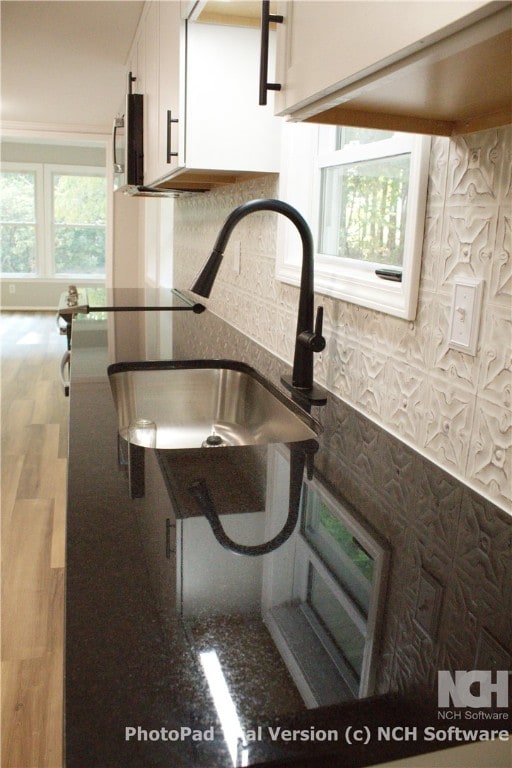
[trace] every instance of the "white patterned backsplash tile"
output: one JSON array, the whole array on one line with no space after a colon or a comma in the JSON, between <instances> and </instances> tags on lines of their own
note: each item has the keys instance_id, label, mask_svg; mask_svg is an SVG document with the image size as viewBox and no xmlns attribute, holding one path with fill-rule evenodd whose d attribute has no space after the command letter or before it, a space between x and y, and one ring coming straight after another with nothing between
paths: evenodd
<instances>
[{"instance_id":1,"label":"white patterned backsplash tile","mask_svg":"<svg viewBox=\"0 0 512 768\"><path fill-rule=\"evenodd\" d=\"M388 364L388 378L387 382L389 394L387 401L386 422L392 425L394 432L411 443L415 444L419 442L421 430L425 414L425 406L426 384L423 372L408 365L394 360Z\"/></svg>"},{"instance_id":2,"label":"white patterned backsplash tile","mask_svg":"<svg viewBox=\"0 0 512 768\"><path fill-rule=\"evenodd\" d=\"M443 225L440 268L438 274L438 288L445 291L451 289L446 283L453 283L454 279L460 277L482 279L489 279L491 262L496 243L497 207L478 206L474 207L462 206L450 206L445 209L445 219Z\"/></svg>"},{"instance_id":3,"label":"white patterned backsplash tile","mask_svg":"<svg viewBox=\"0 0 512 768\"><path fill-rule=\"evenodd\" d=\"M420 288L423 291L434 291L438 282L438 274L440 267L441 249L443 229L444 213L444 209L442 205L437 204L428 206L426 214L424 232L421 269Z\"/></svg>"},{"instance_id":4,"label":"white patterned backsplash tile","mask_svg":"<svg viewBox=\"0 0 512 768\"><path fill-rule=\"evenodd\" d=\"M432 205L443 204L446 196L446 190L448 170L448 160L450 145L446 140L440 137L433 137L431 143L429 170L428 201L429 206Z\"/></svg>"},{"instance_id":5,"label":"white patterned backsplash tile","mask_svg":"<svg viewBox=\"0 0 512 768\"><path fill-rule=\"evenodd\" d=\"M387 356L375 350L361 347L357 351L356 358L358 362L357 367L358 373L354 398L354 403L366 413L374 417L380 422L385 420L388 394L387 383Z\"/></svg>"},{"instance_id":6,"label":"white patterned backsplash tile","mask_svg":"<svg viewBox=\"0 0 512 768\"><path fill-rule=\"evenodd\" d=\"M357 349L353 342L348 339L334 336L329 340L329 344L323 357L325 376L324 385L336 393L341 398L349 402L354 402L358 375L358 364Z\"/></svg>"},{"instance_id":7,"label":"white patterned backsplash tile","mask_svg":"<svg viewBox=\"0 0 512 768\"><path fill-rule=\"evenodd\" d=\"M433 315L432 311L435 295L425 292L420 295L416 317L414 321L398 321L397 332L396 357L426 371L432 366L433 353L432 349Z\"/></svg>"},{"instance_id":8,"label":"white patterned backsplash tile","mask_svg":"<svg viewBox=\"0 0 512 768\"><path fill-rule=\"evenodd\" d=\"M497 196L500 177L500 169L506 143L506 138L503 131L497 130L483 132L456 137L450 144L447 191L447 201L466 204L478 204L494 202Z\"/></svg>"},{"instance_id":9,"label":"white patterned backsplash tile","mask_svg":"<svg viewBox=\"0 0 512 768\"><path fill-rule=\"evenodd\" d=\"M447 388L444 381L431 379L429 389L425 420L425 428L424 447L427 455L439 463L445 468L464 474L469 448L473 419L475 396L465 390L454 388Z\"/></svg>"},{"instance_id":10,"label":"white patterned backsplash tile","mask_svg":"<svg viewBox=\"0 0 512 768\"><path fill-rule=\"evenodd\" d=\"M499 183L499 195L502 201L506 202L510 205L512 201L512 124L501 129L500 133L501 143L501 175Z\"/></svg>"},{"instance_id":11,"label":"white patterned backsplash tile","mask_svg":"<svg viewBox=\"0 0 512 768\"><path fill-rule=\"evenodd\" d=\"M495 452L507 438L506 418L510 418L512 379L511 361L512 243L512 126L450 139L436 136L432 142L423 259L417 317L410 322L325 296L318 296L316 304L323 304L327 349L315 359L315 377L342 399L508 511L512 511L509 481ZM229 249L207 305L216 313L291 364L293 355L299 289L275 279L277 215L263 212L243 219L232 233ZM277 196L277 176L267 176L177 201L175 216L175 284L186 287L201 268L227 215L239 204L251 199ZM454 279L473 276L484 280L482 316L477 355L472 357L448 348L449 321ZM239 241L241 253L240 275L233 268L233 250Z\"/></svg>"},{"instance_id":12,"label":"white patterned backsplash tile","mask_svg":"<svg viewBox=\"0 0 512 768\"><path fill-rule=\"evenodd\" d=\"M512 308L509 304L507 308L492 306L488 308L485 325L482 331L479 391L482 397L508 409L512 409Z\"/></svg>"},{"instance_id":13,"label":"white patterned backsplash tile","mask_svg":"<svg viewBox=\"0 0 512 768\"><path fill-rule=\"evenodd\" d=\"M468 467L467 474L474 481L475 485L492 497L508 503L512 502L512 410L507 410L488 402L482 398L477 398L476 405L475 422L469 450Z\"/></svg>"},{"instance_id":14,"label":"white patterned backsplash tile","mask_svg":"<svg viewBox=\"0 0 512 768\"><path fill-rule=\"evenodd\" d=\"M510 203L506 206L500 207L498 214L496 245L492 260L492 270L490 286L490 301L503 303L505 306L510 307L512 300L512 213Z\"/></svg>"}]
</instances>

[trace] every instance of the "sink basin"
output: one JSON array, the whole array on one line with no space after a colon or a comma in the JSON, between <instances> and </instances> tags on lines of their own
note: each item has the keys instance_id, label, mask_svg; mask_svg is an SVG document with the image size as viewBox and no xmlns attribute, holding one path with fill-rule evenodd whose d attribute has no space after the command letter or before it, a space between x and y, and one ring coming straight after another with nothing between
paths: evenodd
<instances>
[{"instance_id":1,"label":"sink basin","mask_svg":"<svg viewBox=\"0 0 512 768\"><path fill-rule=\"evenodd\" d=\"M141 419L146 419L156 424L156 449L186 449L203 447L259 445L273 443L287 443L315 439L321 430L319 423L248 365L230 360L118 363L109 366L108 371L111 388L118 415L119 434L128 440L129 425ZM137 441L137 430L131 430L130 440L133 444L144 445Z\"/></svg>"}]
</instances>

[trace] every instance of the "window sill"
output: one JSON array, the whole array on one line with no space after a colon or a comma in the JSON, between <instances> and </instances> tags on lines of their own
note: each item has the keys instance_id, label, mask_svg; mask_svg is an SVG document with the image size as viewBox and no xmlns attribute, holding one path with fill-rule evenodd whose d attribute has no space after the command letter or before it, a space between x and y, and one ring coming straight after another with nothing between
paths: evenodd
<instances>
[{"instance_id":1,"label":"window sill","mask_svg":"<svg viewBox=\"0 0 512 768\"><path fill-rule=\"evenodd\" d=\"M413 320L416 313L419 280L415 279L405 282L394 282L381 279L373 273L355 268L329 269L327 265L315 262L315 293L328 296L392 315L407 320ZM285 263L277 261L276 276L280 281L297 286L300 284L300 273L298 264Z\"/></svg>"}]
</instances>

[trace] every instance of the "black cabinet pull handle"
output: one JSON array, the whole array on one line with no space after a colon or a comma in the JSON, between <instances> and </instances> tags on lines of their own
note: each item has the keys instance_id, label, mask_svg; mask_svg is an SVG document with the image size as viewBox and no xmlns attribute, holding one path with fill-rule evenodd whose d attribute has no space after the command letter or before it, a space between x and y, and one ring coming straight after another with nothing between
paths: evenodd
<instances>
[{"instance_id":1,"label":"black cabinet pull handle","mask_svg":"<svg viewBox=\"0 0 512 768\"><path fill-rule=\"evenodd\" d=\"M268 82L268 67L269 45L269 27L270 23L282 23L284 19L283 15L270 14L270 0L263 0L262 4L261 25L261 42L260 65L259 100L259 105L267 105L267 91L272 90L277 91L281 90L281 84Z\"/></svg>"},{"instance_id":2,"label":"black cabinet pull handle","mask_svg":"<svg viewBox=\"0 0 512 768\"><path fill-rule=\"evenodd\" d=\"M171 162L171 157L178 157L178 152L171 152L171 131L173 123L178 123L178 119L173 119L172 116L171 110L167 110L167 163L170 164Z\"/></svg>"}]
</instances>

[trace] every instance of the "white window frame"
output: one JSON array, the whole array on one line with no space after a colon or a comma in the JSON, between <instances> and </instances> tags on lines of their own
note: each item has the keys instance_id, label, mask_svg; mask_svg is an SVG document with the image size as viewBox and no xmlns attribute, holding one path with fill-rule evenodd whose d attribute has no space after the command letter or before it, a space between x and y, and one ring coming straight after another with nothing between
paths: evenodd
<instances>
[{"instance_id":1,"label":"white window frame","mask_svg":"<svg viewBox=\"0 0 512 768\"><path fill-rule=\"evenodd\" d=\"M343 300L412 321L416 314L420 275L427 193L430 147L430 137L403 133L389 140L377 143L393 154L399 147L404 151L411 151L411 160L404 253L401 282L385 280L375 275L375 269L385 265L332 256L320 253L317 247L320 209L321 168L338 164L344 150L334 150L335 144L336 126L325 126L285 123L283 129L282 172L280 178L280 198L295 206L309 223L315 245L315 292ZM278 225L278 245L276 263L277 280L294 285L300 285L300 269L302 258L300 242L288 224L280 219ZM379 154L378 145L363 145L360 159L367 159L372 151L374 157L386 157L388 152Z\"/></svg>"},{"instance_id":2,"label":"white window frame","mask_svg":"<svg viewBox=\"0 0 512 768\"><path fill-rule=\"evenodd\" d=\"M2 170L18 172L36 172L36 271L32 273L1 272L2 277L17 280L52 279L66 281L70 279L97 280L105 280L107 269L108 180L105 167L38 163L10 162L2 162ZM57 274L55 270L54 245L53 184L53 174L60 174L86 176L99 176L107 178L105 220L105 271L101 273L89 273L67 272Z\"/></svg>"}]
</instances>

